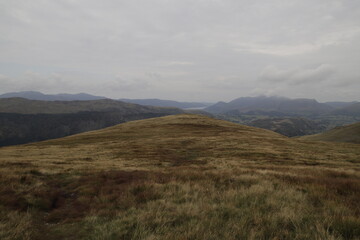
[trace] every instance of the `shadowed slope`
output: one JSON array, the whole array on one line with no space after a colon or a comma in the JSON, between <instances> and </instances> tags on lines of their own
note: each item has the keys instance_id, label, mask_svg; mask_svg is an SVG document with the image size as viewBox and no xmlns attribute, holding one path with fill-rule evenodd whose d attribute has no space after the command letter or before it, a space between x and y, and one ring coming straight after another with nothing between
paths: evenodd
<instances>
[{"instance_id":1,"label":"shadowed slope","mask_svg":"<svg viewBox=\"0 0 360 240\"><path fill-rule=\"evenodd\" d=\"M317 141L323 141L342 142L355 143L359 144L360 142L360 122L354 124L338 127L335 128L330 130L323 133L301 137L300 139L304 140Z\"/></svg>"}]
</instances>

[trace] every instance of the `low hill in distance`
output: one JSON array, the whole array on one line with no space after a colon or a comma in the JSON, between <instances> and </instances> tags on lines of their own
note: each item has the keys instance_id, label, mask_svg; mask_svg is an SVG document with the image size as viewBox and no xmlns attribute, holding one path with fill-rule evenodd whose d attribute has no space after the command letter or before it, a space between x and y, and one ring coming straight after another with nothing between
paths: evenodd
<instances>
[{"instance_id":1,"label":"low hill in distance","mask_svg":"<svg viewBox=\"0 0 360 240\"><path fill-rule=\"evenodd\" d=\"M357 101L352 101L354 102L325 102L325 104L335 108L341 108L349 106L353 104L358 103Z\"/></svg>"},{"instance_id":2,"label":"low hill in distance","mask_svg":"<svg viewBox=\"0 0 360 240\"><path fill-rule=\"evenodd\" d=\"M31 100L20 98L7 98L5 99L0 99L0 112L5 113L35 114L50 114L69 113L73 113L85 111L92 111L105 112L114 111L127 113L152 112L167 112L180 113L181 110L174 108L161 108L157 107L145 106L135 104L127 103L109 99L94 100L88 101L47 101Z\"/></svg>"},{"instance_id":3,"label":"low hill in distance","mask_svg":"<svg viewBox=\"0 0 360 240\"><path fill-rule=\"evenodd\" d=\"M36 91L23 91L21 92L15 92L5 93L0 95L0 99L3 98L23 98L31 100L52 101L84 101L106 99L110 99L105 97L100 96L96 96L89 94L85 93L71 94L66 93L56 94L44 94L40 92ZM124 99L119 99L119 101L131 103L148 106L163 107L172 107L186 109L191 109L189 108L197 109L201 109L211 105L213 103L192 102L181 102L169 100L155 99L128 99L122 98Z\"/></svg>"},{"instance_id":4,"label":"low hill in distance","mask_svg":"<svg viewBox=\"0 0 360 240\"><path fill-rule=\"evenodd\" d=\"M220 102L203 110L213 113L217 118L251 126L260 127L278 132L287 136L297 136L313 134L328 130L337 126L341 126L354 123L360 121L360 105L356 102L336 102L320 103L313 99L291 99L280 97L269 97L262 96L258 97L245 97L236 99L228 103Z\"/></svg>"},{"instance_id":5,"label":"low hill in distance","mask_svg":"<svg viewBox=\"0 0 360 240\"><path fill-rule=\"evenodd\" d=\"M44 94L40 92L34 91L24 91L20 92L13 92L2 94L1 93L0 98L23 98L31 100L53 101L70 101L79 100L83 101L90 100L94 100L105 99L105 97L97 96L92 95L84 93L72 94L63 93L61 94Z\"/></svg>"},{"instance_id":6,"label":"low hill in distance","mask_svg":"<svg viewBox=\"0 0 360 240\"><path fill-rule=\"evenodd\" d=\"M134 121L99 130L47 141L24 145L0 148L0 212L0 236L4 239L58 239L200 239L355 239L360 238L359 225L360 176L358 170L360 166L360 149L355 144L314 142L291 139L271 131L241 125L197 115L174 115L165 117Z\"/></svg>"},{"instance_id":7,"label":"low hill in distance","mask_svg":"<svg viewBox=\"0 0 360 240\"><path fill-rule=\"evenodd\" d=\"M79 133L100 129L129 121L164 116L173 114L173 111L165 112L167 111L132 112L124 112L114 111L106 112L87 111L83 112L62 114L28 114L6 113L0 113L0 147L5 146L21 144L51 139L59 138Z\"/></svg>"},{"instance_id":8,"label":"low hill in distance","mask_svg":"<svg viewBox=\"0 0 360 240\"><path fill-rule=\"evenodd\" d=\"M174 108L166 108L143 106L135 104L125 103L113 100L107 99L87 101L45 101L31 100L20 98L11 98L7 99L0 99L0 146L13 145L62 137L74 134L103 128L129 121L175 114L183 113L182 110Z\"/></svg>"},{"instance_id":9,"label":"low hill in distance","mask_svg":"<svg viewBox=\"0 0 360 240\"><path fill-rule=\"evenodd\" d=\"M148 106L167 107L174 107L184 109L202 109L206 107L211 105L211 103L191 102L181 102L169 100L155 99L119 99L120 101L138 104Z\"/></svg>"},{"instance_id":10,"label":"low hill in distance","mask_svg":"<svg viewBox=\"0 0 360 240\"><path fill-rule=\"evenodd\" d=\"M300 137L304 140L319 141L344 142L360 144L360 122L357 123L339 127L337 127L328 131L318 134Z\"/></svg>"},{"instance_id":11,"label":"low hill in distance","mask_svg":"<svg viewBox=\"0 0 360 240\"><path fill-rule=\"evenodd\" d=\"M257 111L270 112L278 112L279 114L296 115L306 116L307 115L317 115L327 113L334 109L332 107L322 103L320 103L313 99L292 99L281 97L269 97L262 96L258 97L242 97L229 102L229 103L220 102L207 108L203 109L212 113L223 114L230 112L244 113Z\"/></svg>"}]
</instances>

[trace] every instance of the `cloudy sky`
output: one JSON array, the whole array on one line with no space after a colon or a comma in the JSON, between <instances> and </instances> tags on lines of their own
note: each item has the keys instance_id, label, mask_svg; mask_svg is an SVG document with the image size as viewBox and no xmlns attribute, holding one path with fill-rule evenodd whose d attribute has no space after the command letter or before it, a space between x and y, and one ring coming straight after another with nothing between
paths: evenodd
<instances>
[{"instance_id":1,"label":"cloudy sky","mask_svg":"<svg viewBox=\"0 0 360 240\"><path fill-rule=\"evenodd\" d=\"M340 100L345 101L360 100L360 0L127 0L30 0L0 0L0 92L32 90L48 93L74 93L83 92L115 98L156 98L193 101L228 101L241 96L274 95L295 98L301 97L314 98L320 101Z\"/></svg>"}]
</instances>

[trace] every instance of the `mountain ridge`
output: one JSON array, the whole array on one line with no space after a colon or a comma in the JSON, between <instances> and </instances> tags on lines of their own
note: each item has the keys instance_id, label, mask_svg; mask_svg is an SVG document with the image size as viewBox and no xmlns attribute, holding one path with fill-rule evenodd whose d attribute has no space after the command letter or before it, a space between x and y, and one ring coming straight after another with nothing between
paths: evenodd
<instances>
[{"instance_id":1,"label":"mountain ridge","mask_svg":"<svg viewBox=\"0 0 360 240\"><path fill-rule=\"evenodd\" d=\"M223 102L220 102L212 106L203 109L212 113L218 113L225 114L231 111L236 111L239 113L244 113L252 111L259 111L276 112L299 115L320 114L327 113L334 109L332 108L334 107L318 102L314 99L307 99L301 98L297 99L293 99L282 97L269 97L262 96L258 97L241 97L233 100L227 103Z\"/></svg>"}]
</instances>

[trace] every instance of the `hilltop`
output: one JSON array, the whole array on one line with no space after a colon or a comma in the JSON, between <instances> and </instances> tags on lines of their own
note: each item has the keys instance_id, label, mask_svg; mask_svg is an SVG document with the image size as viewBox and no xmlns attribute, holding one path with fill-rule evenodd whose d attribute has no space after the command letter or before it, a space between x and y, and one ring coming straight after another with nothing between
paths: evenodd
<instances>
[{"instance_id":1,"label":"hilltop","mask_svg":"<svg viewBox=\"0 0 360 240\"><path fill-rule=\"evenodd\" d=\"M355 143L359 144L360 142L360 122L357 123L338 127L337 127L325 132L318 134L300 137L304 140L318 141L322 141L343 142Z\"/></svg>"},{"instance_id":2,"label":"hilltop","mask_svg":"<svg viewBox=\"0 0 360 240\"><path fill-rule=\"evenodd\" d=\"M134 121L99 130L47 141L18 146L0 148L0 200L1 222L0 235L2 239L112 239L309 239L356 239L360 237L359 227L360 174L360 148L354 144L311 142L288 138L274 132L197 115L175 115Z\"/></svg>"}]
</instances>

